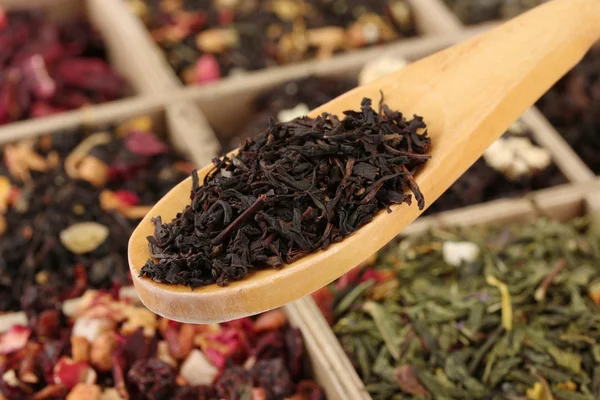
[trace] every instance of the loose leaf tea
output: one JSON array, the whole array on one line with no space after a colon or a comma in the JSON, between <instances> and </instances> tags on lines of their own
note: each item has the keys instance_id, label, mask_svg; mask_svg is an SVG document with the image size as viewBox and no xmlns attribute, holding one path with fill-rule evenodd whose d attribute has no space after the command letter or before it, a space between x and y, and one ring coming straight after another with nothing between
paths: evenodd
<instances>
[{"instance_id":1,"label":"loose leaf tea","mask_svg":"<svg viewBox=\"0 0 600 400\"><path fill-rule=\"evenodd\" d=\"M225 76L272 66L288 64L313 58L326 59L339 52L385 43L416 34L412 11L407 0L341 0L337 1L321 0L211 1L127 0L132 9L146 24L153 38L165 53L167 59L182 80L188 84L201 84L213 81Z\"/></svg>"},{"instance_id":2,"label":"loose leaf tea","mask_svg":"<svg viewBox=\"0 0 600 400\"><path fill-rule=\"evenodd\" d=\"M155 235L148 237L151 259L141 269L140 276L146 276L158 282L187 285L193 288L214 283L224 286L232 280L239 280L258 268L269 266L279 268L319 249L327 249L329 245L340 241L370 221L377 212L385 208L391 213L390 204L412 203L412 195L403 193L407 187L413 192L419 208L423 209L425 201L413 177L418 168L429 159L430 141L423 118L416 116L410 121L381 103L379 113L371 109L371 99L363 99L360 111L346 111L343 120L326 113L314 119L303 117L284 123L272 123L267 131L255 139L247 139L237 155L214 160L214 169L200 182L194 170L191 203L171 223L163 223L159 215L155 219Z\"/></svg>"},{"instance_id":3,"label":"loose leaf tea","mask_svg":"<svg viewBox=\"0 0 600 400\"><path fill-rule=\"evenodd\" d=\"M425 211L424 215L455 209L498 199L522 197L529 192L561 184L567 183L567 179L552 162L550 152L537 144L531 132L522 122L518 121L499 139L445 192Z\"/></svg>"},{"instance_id":4,"label":"loose leaf tea","mask_svg":"<svg viewBox=\"0 0 600 400\"><path fill-rule=\"evenodd\" d=\"M212 400L227 399L238 400L253 399L276 400L288 399L303 400L325 400L322 390L310 377L303 338L299 330L291 327L282 311L275 310L251 319L247 318L219 325L188 325L160 318L145 308L114 297L107 293L88 290L69 319L62 314L57 297L50 292L28 292L22 301L29 320L28 326L16 325L0 336L1 370L0 395L10 400L41 399L93 400L106 399L157 400Z\"/></svg>"},{"instance_id":5,"label":"loose leaf tea","mask_svg":"<svg viewBox=\"0 0 600 400\"><path fill-rule=\"evenodd\" d=\"M16 310L20 296L28 286L56 288L62 299L80 296L86 287L109 288L114 281L124 283L131 281L127 260L127 244L131 233L153 204L190 173L193 167L152 133L151 118L143 117L117 127L95 130L80 128L26 140L7 145L0 149L0 220L0 311Z\"/></svg>"},{"instance_id":6,"label":"loose leaf tea","mask_svg":"<svg viewBox=\"0 0 600 400\"><path fill-rule=\"evenodd\" d=\"M421 235L403 239L380 252L373 261L357 268L314 295L340 342L374 400L401 399L563 399L592 400L600 397L600 235L597 228L600 217L577 218L567 223L541 218L533 223L456 229L433 229Z\"/></svg>"},{"instance_id":7,"label":"loose leaf tea","mask_svg":"<svg viewBox=\"0 0 600 400\"><path fill-rule=\"evenodd\" d=\"M80 20L73 20L59 25L46 19L42 12L31 10L4 11L0 5L0 16L4 16L0 22L0 125L18 120L41 117L92 104L104 102L123 97L126 93L127 86L124 81L107 63L107 54L100 37L87 22Z\"/></svg>"},{"instance_id":8,"label":"loose leaf tea","mask_svg":"<svg viewBox=\"0 0 600 400\"><path fill-rule=\"evenodd\" d=\"M459 18L464 24L475 24L498 19L503 20L513 18L524 12L541 4L549 0L443 0L448 6Z\"/></svg>"},{"instance_id":9,"label":"loose leaf tea","mask_svg":"<svg viewBox=\"0 0 600 400\"><path fill-rule=\"evenodd\" d=\"M596 45L584 58L581 62L577 65L539 100L537 105L581 158L596 174L600 174L600 159L599 155L600 149L600 45Z\"/></svg>"}]
</instances>

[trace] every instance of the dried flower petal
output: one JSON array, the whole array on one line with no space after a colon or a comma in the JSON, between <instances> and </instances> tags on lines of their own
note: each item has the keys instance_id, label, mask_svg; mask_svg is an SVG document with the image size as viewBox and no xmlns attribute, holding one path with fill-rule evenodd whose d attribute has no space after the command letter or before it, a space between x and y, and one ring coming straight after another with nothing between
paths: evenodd
<instances>
[{"instance_id":1,"label":"dried flower petal","mask_svg":"<svg viewBox=\"0 0 600 400\"><path fill-rule=\"evenodd\" d=\"M0 354L9 354L14 352L20 350L25 347L29 338L31 334L31 330L25 326L19 325L13 325L9 331L3 334L0 338Z\"/></svg>"},{"instance_id":2,"label":"dried flower petal","mask_svg":"<svg viewBox=\"0 0 600 400\"><path fill-rule=\"evenodd\" d=\"M219 80L221 76L220 67L217 60L214 55L210 54L203 54L197 61L195 67L195 77L194 82L199 85Z\"/></svg>"},{"instance_id":3,"label":"dried flower petal","mask_svg":"<svg viewBox=\"0 0 600 400\"><path fill-rule=\"evenodd\" d=\"M140 200L138 196L134 192L127 190L119 190L114 192L115 195L118 200L123 204L127 206L135 206L139 204Z\"/></svg>"},{"instance_id":4,"label":"dried flower petal","mask_svg":"<svg viewBox=\"0 0 600 400\"><path fill-rule=\"evenodd\" d=\"M106 226L95 222L84 222L72 225L61 232L59 236L62 244L71 252L77 254L82 254L89 253L95 250L108 238L109 230Z\"/></svg>"},{"instance_id":5,"label":"dried flower petal","mask_svg":"<svg viewBox=\"0 0 600 400\"><path fill-rule=\"evenodd\" d=\"M96 380L96 372L91 368L87 362L76 362L66 357L62 357L58 362L54 368L53 375L53 379L54 383L61 384L70 389L79 383L94 383Z\"/></svg>"},{"instance_id":6,"label":"dried flower petal","mask_svg":"<svg viewBox=\"0 0 600 400\"><path fill-rule=\"evenodd\" d=\"M167 146L155 135L148 132L136 130L131 130L125 139L125 144L128 150L136 154L149 157L167 153Z\"/></svg>"}]
</instances>

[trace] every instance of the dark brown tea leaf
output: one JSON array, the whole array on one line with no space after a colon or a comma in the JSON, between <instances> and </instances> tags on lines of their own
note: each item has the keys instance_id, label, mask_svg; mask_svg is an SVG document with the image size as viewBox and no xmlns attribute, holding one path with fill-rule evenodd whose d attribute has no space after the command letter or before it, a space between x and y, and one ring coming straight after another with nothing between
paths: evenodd
<instances>
[{"instance_id":1,"label":"dark brown tea leaf","mask_svg":"<svg viewBox=\"0 0 600 400\"><path fill-rule=\"evenodd\" d=\"M416 116L409 122L398 112L380 104L379 114L371 108L371 99L363 99L360 111L346 111L343 120L326 113L314 119L305 117L282 123L271 123L267 131L254 139L247 139L238 155L214 160L215 167L205 178L201 186L195 171L190 204L171 222L163 223L160 216L155 217L155 236L148 237L150 253L154 259L147 262L139 274L159 282L188 285L193 288L214 283L224 286L233 280L243 279L249 273L264 266L281 267L308 254L340 241L370 221L377 212L385 208L391 213L390 204L412 203L412 195L404 192L409 188L413 193L421 210L426 203L413 177L418 168L429 159L430 141L423 118Z\"/></svg>"}]
</instances>

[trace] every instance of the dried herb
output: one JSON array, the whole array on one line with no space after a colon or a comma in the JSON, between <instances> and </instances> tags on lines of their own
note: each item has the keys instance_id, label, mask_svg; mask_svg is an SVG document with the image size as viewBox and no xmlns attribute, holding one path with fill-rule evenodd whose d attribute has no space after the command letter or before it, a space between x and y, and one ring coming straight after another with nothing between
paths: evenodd
<instances>
[{"instance_id":1,"label":"dried herb","mask_svg":"<svg viewBox=\"0 0 600 400\"><path fill-rule=\"evenodd\" d=\"M184 82L190 84L203 84L223 77L272 66L289 64L313 58L324 59L340 52L389 42L416 34L412 11L407 0L326 0L210 1L128 0L132 9L146 24L153 38L163 50L167 59Z\"/></svg>"},{"instance_id":2,"label":"dried herb","mask_svg":"<svg viewBox=\"0 0 600 400\"><path fill-rule=\"evenodd\" d=\"M192 202L171 223L163 223L159 215L154 220L156 233L148 238L151 258L141 270L141 275L160 282L188 285L192 288L214 283L224 286L230 281L242 279L255 269L267 266L279 268L319 249L326 249L332 243L338 242L370 221L378 211L385 208L391 213L390 204L411 203L412 195L403 193L406 188L412 189L420 209L424 207L424 200L413 177L418 168L429 159L430 141L423 118L416 116L408 122L400 113L380 104L379 115L371 107L371 100L363 99L360 112L346 110L344 120L325 114L315 119L304 117L285 123L272 123L267 131L255 139L247 139L238 155L214 160L215 167L205 178L202 186L193 172Z\"/></svg>"},{"instance_id":3,"label":"dried herb","mask_svg":"<svg viewBox=\"0 0 600 400\"><path fill-rule=\"evenodd\" d=\"M17 310L19 298L29 286L33 286L39 290L45 287L55 288L62 299L80 296L86 288L109 288L114 282L127 283L131 280L127 260L127 241L133 230L152 205L172 187L187 176L193 167L153 134L150 118L144 117L119 126L91 130L79 128L7 145L0 149L0 218L7 228L0 233L0 311ZM137 151L140 145L145 151Z\"/></svg>"},{"instance_id":4,"label":"dried herb","mask_svg":"<svg viewBox=\"0 0 600 400\"><path fill-rule=\"evenodd\" d=\"M537 105L546 116L558 130L567 142L582 159L596 174L600 174L600 158L597 154L600 150L600 138L598 134L600 130L600 45L596 45L584 58L580 63L576 66L541 98Z\"/></svg>"},{"instance_id":5,"label":"dried herb","mask_svg":"<svg viewBox=\"0 0 600 400\"><path fill-rule=\"evenodd\" d=\"M510 19L518 15L547 1L548 0L443 0L448 6L459 18L464 24L475 24L498 19Z\"/></svg>"},{"instance_id":6,"label":"dried herb","mask_svg":"<svg viewBox=\"0 0 600 400\"><path fill-rule=\"evenodd\" d=\"M0 23L0 125L18 120L41 117L92 104L109 101L122 97L126 94L127 86L122 78L107 63L107 54L101 39L88 23L82 20L74 20L59 24L47 20L42 12L31 10L5 11L0 7L0 15L4 16L3 23Z\"/></svg>"},{"instance_id":7,"label":"dried herb","mask_svg":"<svg viewBox=\"0 0 600 400\"><path fill-rule=\"evenodd\" d=\"M311 379L303 339L299 331L291 327L282 311L275 310L252 319L243 319L220 325L187 325L159 318L146 309L117 299L106 293L91 290L86 292L72 317L68 319L60 312L59 303L46 293L36 292L24 306L30 318L30 326L14 326L6 333L0 335L0 373L0 394L12 400L65 398L70 399L93 399L182 400L255 399L275 400L290 398L301 400L324 400L325 396L319 386ZM51 321L41 322L41 318L45 313L57 311L60 315L48 337L36 334Z\"/></svg>"},{"instance_id":8,"label":"dried herb","mask_svg":"<svg viewBox=\"0 0 600 400\"><path fill-rule=\"evenodd\" d=\"M459 208L503 198L515 198L524 196L529 192L569 182L552 161L549 151L539 146L526 125L519 121L510 128L494 146L501 145L499 150L494 147L487 150L484 156L479 159L443 194L425 211L425 215Z\"/></svg>"},{"instance_id":9,"label":"dried herb","mask_svg":"<svg viewBox=\"0 0 600 400\"><path fill-rule=\"evenodd\" d=\"M533 223L456 229L435 229L390 245L376 256L376 261L359 267L319 292L315 299L332 298L331 306L319 305L331 315L334 331L374 400L423 398L448 399L596 399L600 398L600 248L600 237L596 228L598 217L584 217L565 223L541 218ZM372 286L356 296L356 288L369 282ZM340 307L349 297L353 298L349 307Z\"/></svg>"}]
</instances>

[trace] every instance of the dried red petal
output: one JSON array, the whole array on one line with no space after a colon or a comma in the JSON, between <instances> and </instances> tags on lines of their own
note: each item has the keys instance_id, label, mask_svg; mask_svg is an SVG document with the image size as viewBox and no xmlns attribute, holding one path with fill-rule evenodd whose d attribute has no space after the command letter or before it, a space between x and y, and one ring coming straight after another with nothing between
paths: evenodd
<instances>
[{"instance_id":1,"label":"dried red petal","mask_svg":"<svg viewBox=\"0 0 600 400\"><path fill-rule=\"evenodd\" d=\"M221 75L220 68L219 64L215 56L211 54L205 54L200 56L196 63L195 67L194 82L200 85L206 83L212 82L220 79Z\"/></svg>"},{"instance_id":2,"label":"dried red petal","mask_svg":"<svg viewBox=\"0 0 600 400\"><path fill-rule=\"evenodd\" d=\"M204 352L205 355L213 365L221 371L224 369L227 360L226 356L222 354L218 351L214 349L210 348L207 348Z\"/></svg>"},{"instance_id":3,"label":"dried red petal","mask_svg":"<svg viewBox=\"0 0 600 400\"><path fill-rule=\"evenodd\" d=\"M123 204L127 206L135 206L139 204L140 204L140 200L138 196L134 192L127 190L119 190L113 193L115 194L115 195L119 201Z\"/></svg>"},{"instance_id":4,"label":"dried red petal","mask_svg":"<svg viewBox=\"0 0 600 400\"><path fill-rule=\"evenodd\" d=\"M68 293L63 294L61 297L61 301L78 297L82 295L87 288L87 284L88 280L87 278L87 274L83 265L77 264L74 269L75 280L71 289Z\"/></svg>"},{"instance_id":5,"label":"dried red petal","mask_svg":"<svg viewBox=\"0 0 600 400\"><path fill-rule=\"evenodd\" d=\"M54 107L42 101L39 101L32 104L30 108L29 113L31 118L40 118L52 115L62 113L68 110L65 108Z\"/></svg>"},{"instance_id":6,"label":"dried red petal","mask_svg":"<svg viewBox=\"0 0 600 400\"><path fill-rule=\"evenodd\" d=\"M81 362L76 362L66 357L62 357L58 362L54 368L53 381L54 383L63 385L69 389L72 389L77 383L94 383L96 378L96 373L87 362L79 361Z\"/></svg>"},{"instance_id":7,"label":"dried red petal","mask_svg":"<svg viewBox=\"0 0 600 400\"><path fill-rule=\"evenodd\" d=\"M1 5L0 7L0 29L2 29L6 27L7 23L6 11L5 10Z\"/></svg>"},{"instance_id":8,"label":"dried red petal","mask_svg":"<svg viewBox=\"0 0 600 400\"><path fill-rule=\"evenodd\" d=\"M353 284L356 283L358 277L361 271L361 267L359 266L354 268L347 273L345 274L337 280L335 286L337 290L343 290L348 287L348 286Z\"/></svg>"},{"instance_id":9,"label":"dried red petal","mask_svg":"<svg viewBox=\"0 0 600 400\"><path fill-rule=\"evenodd\" d=\"M134 130L129 132L129 133L125 139L125 144L128 150L133 153L148 157L166 153L167 151L167 146L156 136L150 133L137 130Z\"/></svg>"},{"instance_id":10,"label":"dried red petal","mask_svg":"<svg viewBox=\"0 0 600 400\"><path fill-rule=\"evenodd\" d=\"M23 325L14 325L9 331L3 334L0 338L0 354L4 355L9 354L22 349L25 347L31 334L31 330Z\"/></svg>"},{"instance_id":11,"label":"dried red petal","mask_svg":"<svg viewBox=\"0 0 600 400\"><path fill-rule=\"evenodd\" d=\"M34 93L38 98L45 99L49 99L55 95L57 87L55 81L50 77L43 57L39 54L35 54L25 61L22 68L25 77L29 80L29 84Z\"/></svg>"},{"instance_id":12,"label":"dried red petal","mask_svg":"<svg viewBox=\"0 0 600 400\"><path fill-rule=\"evenodd\" d=\"M335 321L333 310L333 304L335 299L330 287L331 286L325 286L312 294L312 296L320 310L323 315L329 324L332 325Z\"/></svg>"},{"instance_id":13,"label":"dried red petal","mask_svg":"<svg viewBox=\"0 0 600 400\"><path fill-rule=\"evenodd\" d=\"M42 338L57 337L60 332L59 329L61 325L61 319L62 315L60 310L54 309L49 309L40 313L35 319L35 324L34 328L37 336Z\"/></svg>"},{"instance_id":14,"label":"dried red petal","mask_svg":"<svg viewBox=\"0 0 600 400\"><path fill-rule=\"evenodd\" d=\"M381 283L387 281L395 276L395 272L391 270L380 270L376 271L372 268L368 268L361 276L359 280L360 283L373 279L377 283Z\"/></svg>"}]
</instances>

